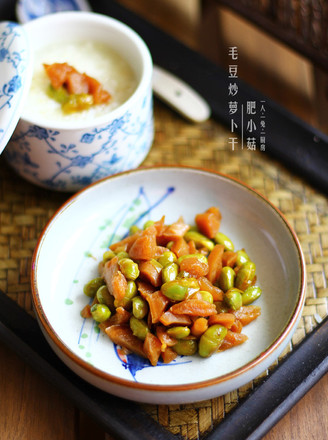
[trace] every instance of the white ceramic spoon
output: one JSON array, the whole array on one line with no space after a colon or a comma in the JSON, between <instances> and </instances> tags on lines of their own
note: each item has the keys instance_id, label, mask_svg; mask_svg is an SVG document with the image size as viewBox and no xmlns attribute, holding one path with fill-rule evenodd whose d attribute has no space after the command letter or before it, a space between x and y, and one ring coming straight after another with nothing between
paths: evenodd
<instances>
[{"instance_id":1,"label":"white ceramic spoon","mask_svg":"<svg viewBox=\"0 0 328 440\"><path fill-rule=\"evenodd\" d=\"M202 122L209 118L211 112L208 104L196 91L183 81L164 69L155 65L153 73L153 91L156 96L173 108L180 114L192 122ZM24 23L31 20L46 14L58 12L62 11L75 10L91 11L91 7L86 0L19 0L16 5L16 14L20 23Z\"/></svg>"}]
</instances>

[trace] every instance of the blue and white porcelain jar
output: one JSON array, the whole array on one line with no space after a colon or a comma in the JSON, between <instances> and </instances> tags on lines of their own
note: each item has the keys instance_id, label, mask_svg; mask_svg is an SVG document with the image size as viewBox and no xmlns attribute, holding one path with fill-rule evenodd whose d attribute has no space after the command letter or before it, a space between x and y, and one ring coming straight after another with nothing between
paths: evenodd
<instances>
[{"instance_id":1,"label":"blue and white porcelain jar","mask_svg":"<svg viewBox=\"0 0 328 440\"><path fill-rule=\"evenodd\" d=\"M153 137L152 72L152 60L148 49L144 42L131 28L116 20L102 15L89 12L62 12L38 18L23 25L28 36L34 53L38 50L53 45L68 44L72 42L91 41L107 44L124 58L129 63L136 77L136 87L130 96L121 104L112 110L93 117L65 121L48 118L47 110L42 108L37 117L26 105L14 133L4 153L11 166L24 178L42 187L57 190L74 192L93 182L109 175L135 168L142 163L151 148Z\"/></svg>"}]
</instances>

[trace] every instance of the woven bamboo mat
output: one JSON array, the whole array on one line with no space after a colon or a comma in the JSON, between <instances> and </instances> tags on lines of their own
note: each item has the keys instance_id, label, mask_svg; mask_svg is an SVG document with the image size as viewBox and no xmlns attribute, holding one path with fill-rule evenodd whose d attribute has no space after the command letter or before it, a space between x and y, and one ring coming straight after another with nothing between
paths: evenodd
<instances>
[{"instance_id":1,"label":"woven bamboo mat","mask_svg":"<svg viewBox=\"0 0 328 440\"><path fill-rule=\"evenodd\" d=\"M305 255L307 266L307 295L303 316L290 344L284 352L280 359L313 330L320 320L327 315L328 303L328 199L290 173L279 164L273 161L264 153L244 150L232 151L228 143L229 131L211 119L200 125L193 125L181 119L163 105L155 102L155 141L152 149L143 165L170 164L177 164L207 168L228 174L248 184L263 194L283 212L298 236ZM49 218L68 198L67 194L48 191L28 183L17 176L10 170L3 158L0 157L0 289L5 292L29 313L33 315L29 283L31 257L39 235ZM185 439L195 440L200 438L222 420L225 416L252 388L264 376L268 374L269 370L254 381L227 395L195 404L177 405L143 405L144 409L156 420L173 433Z\"/></svg>"}]
</instances>

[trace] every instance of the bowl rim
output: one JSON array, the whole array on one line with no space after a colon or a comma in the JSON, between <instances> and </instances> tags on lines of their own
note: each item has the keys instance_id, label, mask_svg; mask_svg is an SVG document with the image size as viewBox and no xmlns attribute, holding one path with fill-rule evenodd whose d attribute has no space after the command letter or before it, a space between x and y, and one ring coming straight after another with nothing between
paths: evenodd
<instances>
[{"instance_id":1,"label":"bowl rim","mask_svg":"<svg viewBox=\"0 0 328 440\"><path fill-rule=\"evenodd\" d=\"M286 338L290 335L301 316L306 294L306 267L305 258L298 237L283 213L266 197L249 185L234 177L208 168L180 165L157 165L153 166L142 166L136 169L122 172L104 178L87 186L70 197L53 215L48 221L41 233L33 253L30 280L31 282L33 306L42 329L55 347L63 354L65 358L77 365L81 371L106 382L141 391L172 392L187 391L206 388L224 383L242 376L257 367L264 361L269 359L283 345ZM85 192L91 190L107 181L127 175L142 172L149 170L162 170L195 171L218 176L226 180L236 183L266 203L281 219L289 231L298 252L298 260L300 271L300 286L297 300L290 318L278 337L261 353L249 362L233 371L214 378L191 383L165 385L131 381L100 370L87 362L71 351L62 341L52 327L43 309L37 288L37 261L44 237L57 217L73 203Z\"/></svg>"},{"instance_id":2,"label":"bowl rim","mask_svg":"<svg viewBox=\"0 0 328 440\"><path fill-rule=\"evenodd\" d=\"M41 16L22 25L29 39L30 28L34 28L43 24L53 26L66 24L70 19L82 24L85 23L100 24L103 26L108 26L117 30L129 38L138 49L140 58L142 61L142 70L141 77L137 84L136 88L127 100L114 109L98 116L92 117L90 121L86 120L69 121L57 123L53 120L42 120L28 116L24 106L22 111L20 120L32 124L45 127L49 129L65 131L82 130L100 126L107 124L125 114L129 109L133 108L135 101L139 99L147 93L147 87L151 92L153 63L149 49L145 42L137 32L129 26L115 18L98 13L86 11L65 11ZM31 47L32 61L34 57L34 51Z\"/></svg>"}]
</instances>

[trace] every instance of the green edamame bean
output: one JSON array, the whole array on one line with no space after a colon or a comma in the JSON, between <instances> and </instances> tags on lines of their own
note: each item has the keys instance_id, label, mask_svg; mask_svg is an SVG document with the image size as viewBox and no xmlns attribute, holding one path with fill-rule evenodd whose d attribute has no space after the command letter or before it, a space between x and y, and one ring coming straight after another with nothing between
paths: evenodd
<instances>
[{"instance_id":1,"label":"green edamame bean","mask_svg":"<svg viewBox=\"0 0 328 440\"><path fill-rule=\"evenodd\" d=\"M110 293L106 285L101 285L103 286L99 287L96 293L96 297L99 303L107 305L111 310L112 311L114 311L114 298Z\"/></svg>"},{"instance_id":2,"label":"green edamame bean","mask_svg":"<svg viewBox=\"0 0 328 440\"><path fill-rule=\"evenodd\" d=\"M183 278L170 281L162 284L161 289L162 293L168 298L177 301L181 301L185 299L190 292L199 290L199 284L195 278Z\"/></svg>"},{"instance_id":3,"label":"green edamame bean","mask_svg":"<svg viewBox=\"0 0 328 440\"><path fill-rule=\"evenodd\" d=\"M140 273L139 269L138 264L133 261L132 259L128 258L123 258L119 260L119 262L120 270L126 278L128 280L133 280L137 279Z\"/></svg>"},{"instance_id":4,"label":"green edamame bean","mask_svg":"<svg viewBox=\"0 0 328 440\"><path fill-rule=\"evenodd\" d=\"M209 263L208 262L207 257L205 255L198 253L194 254L190 254L184 255L178 258L177 263L180 265L182 261L188 258L193 257L197 258L200 261L205 264Z\"/></svg>"},{"instance_id":5,"label":"green edamame bean","mask_svg":"<svg viewBox=\"0 0 328 440\"><path fill-rule=\"evenodd\" d=\"M144 230L151 226L155 223L153 220L149 220L145 222L143 226L143 228Z\"/></svg>"},{"instance_id":6,"label":"green edamame bean","mask_svg":"<svg viewBox=\"0 0 328 440\"><path fill-rule=\"evenodd\" d=\"M183 339L190 335L190 328L186 326L176 326L168 329L167 332L169 335L177 339Z\"/></svg>"},{"instance_id":7,"label":"green edamame bean","mask_svg":"<svg viewBox=\"0 0 328 440\"><path fill-rule=\"evenodd\" d=\"M221 344L227 333L227 328L221 325L212 325L204 332L200 338L198 348L198 352L201 357L209 357L218 350Z\"/></svg>"},{"instance_id":8,"label":"green edamame bean","mask_svg":"<svg viewBox=\"0 0 328 440\"><path fill-rule=\"evenodd\" d=\"M103 261L104 263L112 259L115 255L115 253L110 249L106 251L105 251L103 255Z\"/></svg>"},{"instance_id":9,"label":"green edamame bean","mask_svg":"<svg viewBox=\"0 0 328 440\"><path fill-rule=\"evenodd\" d=\"M109 308L104 304L94 304L91 308L91 313L94 320L98 322L102 322L107 320L111 315L111 312Z\"/></svg>"},{"instance_id":10,"label":"green edamame bean","mask_svg":"<svg viewBox=\"0 0 328 440\"><path fill-rule=\"evenodd\" d=\"M149 327L143 319L138 319L134 316L131 316L130 321L129 319L129 324L132 331L135 336L142 340L145 340L146 336L149 331Z\"/></svg>"},{"instance_id":11,"label":"green edamame bean","mask_svg":"<svg viewBox=\"0 0 328 440\"><path fill-rule=\"evenodd\" d=\"M178 355L185 356L189 356L194 355L197 351L197 349L198 345L196 340L194 339L180 339L172 348Z\"/></svg>"},{"instance_id":12,"label":"green edamame bean","mask_svg":"<svg viewBox=\"0 0 328 440\"><path fill-rule=\"evenodd\" d=\"M234 251L234 245L230 238L228 236L221 232L219 232L215 235L214 240L217 244L225 245L224 246L225 250L232 251Z\"/></svg>"},{"instance_id":13,"label":"green edamame bean","mask_svg":"<svg viewBox=\"0 0 328 440\"><path fill-rule=\"evenodd\" d=\"M150 259L152 260L149 260L153 266L157 269L157 272L160 272L161 271L163 267L162 264L159 263L158 260L154 259Z\"/></svg>"},{"instance_id":14,"label":"green edamame bean","mask_svg":"<svg viewBox=\"0 0 328 440\"><path fill-rule=\"evenodd\" d=\"M132 225L129 229L129 235L133 235L141 230L140 229L137 225Z\"/></svg>"},{"instance_id":15,"label":"green edamame bean","mask_svg":"<svg viewBox=\"0 0 328 440\"><path fill-rule=\"evenodd\" d=\"M236 266L240 267L241 266L248 261L250 261L250 259L247 253L246 253L244 249L240 249L242 250L238 250L237 253Z\"/></svg>"},{"instance_id":16,"label":"green edamame bean","mask_svg":"<svg viewBox=\"0 0 328 440\"><path fill-rule=\"evenodd\" d=\"M93 104L94 103L93 96L93 95L85 93L81 93L83 94L73 94L68 96L68 100L63 103L62 104L62 109L64 113L72 113L90 108Z\"/></svg>"},{"instance_id":17,"label":"green edamame bean","mask_svg":"<svg viewBox=\"0 0 328 440\"><path fill-rule=\"evenodd\" d=\"M127 283L127 285L125 293L125 297L131 299L136 296L137 292L137 286L135 282L136 281L130 280Z\"/></svg>"},{"instance_id":18,"label":"green edamame bean","mask_svg":"<svg viewBox=\"0 0 328 440\"><path fill-rule=\"evenodd\" d=\"M55 100L56 101L61 104L65 104L68 100L69 99L69 95L67 91L64 87L57 88L55 89L51 84L47 89L47 94L50 98Z\"/></svg>"},{"instance_id":19,"label":"green edamame bean","mask_svg":"<svg viewBox=\"0 0 328 440\"><path fill-rule=\"evenodd\" d=\"M213 250L214 246L214 245L213 241L209 239L209 238L197 231L192 230L188 230L185 234L184 237L187 242L193 240L197 248L200 247L204 247L209 251Z\"/></svg>"},{"instance_id":20,"label":"green edamame bean","mask_svg":"<svg viewBox=\"0 0 328 440\"><path fill-rule=\"evenodd\" d=\"M213 304L213 297L211 293L207 291L203 290L197 292L197 295L201 295L201 298L205 301L210 303Z\"/></svg>"},{"instance_id":21,"label":"green edamame bean","mask_svg":"<svg viewBox=\"0 0 328 440\"><path fill-rule=\"evenodd\" d=\"M190 273L189 273L185 271L180 271L177 276L177 279L191 278L191 277Z\"/></svg>"},{"instance_id":22,"label":"green edamame bean","mask_svg":"<svg viewBox=\"0 0 328 440\"><path fill-rule=\"evenodd\" d=\"M248 305L250 304L260 297L262 292L261 288L257 286L249 286L242 294L242 305Z\"/></svg>"},{"instance_id":23,"label":"green edamame bean","mask_svg":"<svg viewBox=\"0 0 328 440\"><path fill-rule=\"evenodd\" d=\"M178 260L177 259L176 255L172 252L168 250L169 251L165 251L157 260L164 268L167 264L174 263Z\"/></svg>"},{"instance_id":24,"label":"green edamame bean","mask_svg":"<svg viewBox=\"0 0 328 440\"><path fill-rule=\"evenodd\" d=\"M234 287L235 275L235 271L231 268L232 267L226 266L222 268L218 283L220 288L225 292L226 291L233 287Z\"/></svg>"},{"instance_id":25,"label":"green edamame bean","mask_svg":"<svg viewBox=\"0 0 328 440\"><path fill-rule=\"evenodd\" d=\"M162 284L161 289L162 293L168 298L172 300L181 301L185 299L188 291L188 286L184 284L180 284L178 280L174 280L166 283ZM181 281L183 281L182 278Z\"/></svg>"},{"instance_id":26,"label":"green edamame bean","mask_svg":"<svg viewBox=\"0 0 328 440\"><path fill-rule=\"evenodd\" d=\"M125 251L120 251L116 253L116 255L118 259L119 262L120 260L125 258L129 258L129 254Z\"/></svg>"},{"instance_id":27,"label":"green edamame bean","mask_svg":"<svg viewBox=\"0 0 328 440\"><path fill-rule=\"evenodd\" d=\"M149 307L147 301L143 299L143 298L139 296L134 296L136 297L132 298L132 312L134 316L138 319L142 319L147 315Z\"/></svg>"},{"instance_id":28,"label":"green edamame bean","mask_svg":"<svg viewBox=\"0 0 328 440\"><path fill-rule=\"evenodd\" d=\"M243 292L236 288L230 288L224 295L224 300L227 305L229 309L238 310L243 304L242 298L242 294Z\"/></svg>"},{"instance_id":29,"label":"green edamame bean","mask_svg":"<svg viewBox=\"0 0 328 440\"><path fill-rule=\"evenodd\" d=\"M99 288L100 287L105 284L105 283L104 279L100 277L96 277L84 285L83 291L85 295L89 297L93 297L96 295L97 291Z\"/></svg>"},{"instance_id":30,"label":"green edamame bean","mask_svg":"<svg viewBox=\"0 0 328 440\"><path fill-rule=\"evenodd\" d=\"M235 283L235 287L242 290L246 290L246 289L252 282L255 276L256 271L256 267L255 263L251 261L248 261L242 265L238 271L236 276Z\"/></svg>"},{"instance_id":31,"label":"green edamame bean","mask_svg":"<svg viewBox=\"0 0 328 440\"><path fill-rule=\"evenodd\" d=\"M161 274L162 272L162 279L163 283L164 283L175 280L178 274L179 268L177 264L173 262L173 263L168 264L164 267L163 268Z\"/></svg>"},{"instance_id":32,"label":"green edamame bean","mask_svg":"<svg viewBox=\"0 0 328 440\"><path fill-rule=\"evenodd\" d=\"M121 306L125 308L130 308L132 299L137 295L138 291L137 292L137 287L135 281L131 280L127 281L127 285L124 298L118 302L115 299L114 303L116 307Z\"/></svg>"}]
</instances>

